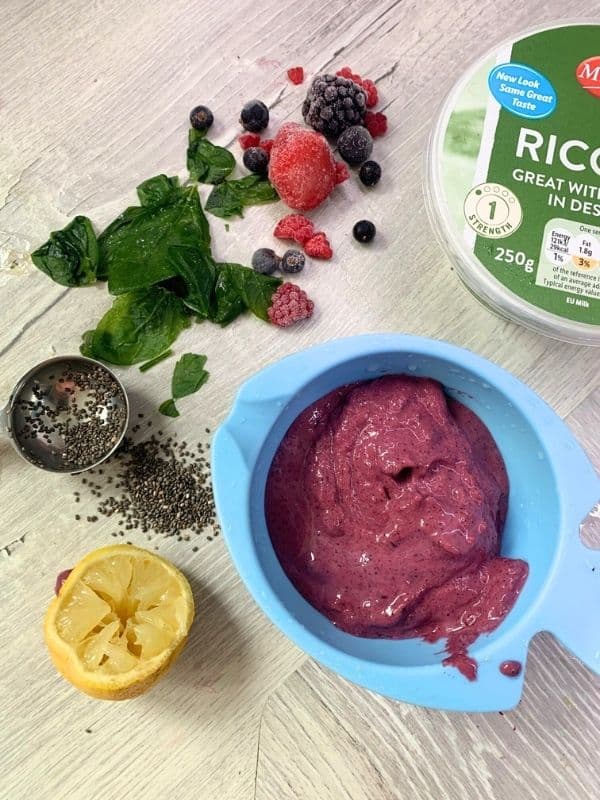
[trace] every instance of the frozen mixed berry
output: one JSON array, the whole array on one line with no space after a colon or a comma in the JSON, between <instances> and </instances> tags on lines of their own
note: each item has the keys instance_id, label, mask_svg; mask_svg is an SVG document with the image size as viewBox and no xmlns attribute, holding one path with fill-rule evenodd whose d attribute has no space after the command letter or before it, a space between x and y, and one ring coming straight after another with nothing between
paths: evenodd
<instances>
[{"instance_id":1,"label":"frozen mixed berry","mask_svg":"<svg viewBox=\"0 0 600 800\"><path fill-rule=\"evenodd\" d=\"M273 139L263 139L265 140L261 140L259 145L269 156L270 154L273 143Z\"/></svg>"},{"instance_id":2,"label":"frozen mixed berry","mask_svg":"<svg viewBox=\"0 0 600 800\"><path fill-rule=\"evenodd\" d=\"M377 162L370 160L363 163L359 171L359 179L365 186L370 187L376 185L380 180L382 172L380 165Z\"/></svg>"},{"instance_id":3,"label":"frozen mixed berry","mask_svg":"<svg viewBox=\"0 0 600 800\"><path fill-rule=\"evenodd\" d=\"M367 108L370 108L376 105L379 99L377 89L375 83L369 79L364 79L359 75L355 73L347 66L336 72L336 76L341 76L353 81L365 91Z\"/></svg>"},{"instance_id":4,"label":"frozen mixed berry","mask_svg":"<svg viewBox=\"0 0 600 800\"><path fill-rule=\"evenodd\" d=\"M335 176L336 185L345 181L349 178L349 172L347 166L342 162L336 162L335 167L336 171Z\"/></svg>"},{"instance_id":5,"label":"frozen mixed berry","mask_svg":"<svg viewBox=\"0 0 600 800\"><path fill-rule=\"evenodd\" d=\"M266 105L261 101L255 99L245 104L242 109L240 118L240 122L245 130L252 132L259 132L263 130L268 126L269 120L269 111Z\"/></svg>"},{"instance_id":6,"label":"frozen mixed berry","mask_svg":"<svg viewBox=\"0 0 600 800\"><path fill-rule=\"evenodd\" d=\"M268 168L269 160L269 156L265 149L259 146L257 147L251 147L244 151L243 162L245 167L252 172L257 174L266 175Z\"/></svg>"},{"instance_id":7,"label":"frozen mixed berry","mask_svg":"<svg viewBox=\"0 0 600 800\"><path fill-rule=\"evenodd\" d=\"M281 198L290 208L303 211L317 207L331 192L338 181L336 163L331 149L325 137L315 131L306 129L295 123L287 123L282 125L273 141L269 167L269 178Z\"/></svg>"},{"instance_id":8,"label":"frozen mixed berry","mask_svg":"<svg viewBox=\"0 0 600 800\"><path fill-rule=\"evenodd\" d=\"M325 233L321 232L317 232L305 243L304 247L305 253L311 257L321 259L329 259L332 257L333 253L332 249Z\"/></svg>"},{"instance_id":9,"label":"frozen mixed berry","mask_svg":"<svg viewBox=\"0 0 600 800\"><path fill-rule=\"evenodd\" d=\"M287 273L295 273L299 272L304 268L306 259L304 253L300 252L301 251L291 249L286 251L282 257L281 262L281 271Z\"/></svg>"},{"instance_id":10,"label":"frozen mixed berry","mask_svg":"<svg viewBox=\"0 0 600 800\"><path fill-rule=\"evenodd\" d=\"M332 137L336 137L349 126L362 124L366 109L366 95L362 88L352 81L342 77L329 74L322 74L314 78L302 107L302 112L305 122L319 132Z\"/></svg>"},{"instance_id":11,"label":"frozen mixed berry","mask_svg":"<svg viewBox=\"0 0 600 800\"><path fill-rule=\"evenodd\" d=\"M293 84L298 85L304 82L304 71L302 67L294 67L287 70L287 75L289 79Z\"/></svg>"},{"instance_id":12,"label":"frozen mixed berry","mask_svg":"<svg viewBox=\"0 0 600 800\"><path fill-rule=\"evenodd\" d=\"M195 130L205 131L209 129L213 123L214 119L213 114L209 108L200 104L194 108L190 113L190 123Z\"/></svg>"},{"instance_id":13,"label":"frozen mixed berry","mask_svg":"<svg viewBox=\"0 0 600 800\"><path fill-rule=\"evenodd\" d=\"M387 119L386 115L380 112L369 112L365 113L364 124L371 135L374 138L384 135L387 131Z\"/></svg>"},{"instance_id":14,"label":"frozen mixed berry","mask_svg":"<svg viewBox=\"0 0 600 800\"><path fill-rule=\"evenodd\" d=\"M283 239L289 239L295 241L302 246L315 234L314 226L311 220L301 214L288 214L278 222L273 233L276 238Z\"/></svg>"},{"instance_id":15,"label":"frozen mixed berry","mask_svg":"<svg viewBox=\"0 0 600 800\"><path fill-rule=\"evenodd\" d=\"M287 282L282 284L272 296L271 305L267 312L269 319L272 323L281 327L287 327L298 321L311 317L314 309L314 304L308 297L304 291L294 284Z\"/></svg>"},{"instance_id":16,"label":"frozen mixed berry","mask_svg":"<svg viewBox=\"0 0 600 800\"><path fill-rule=\"evenodd\" d=\"M251 262L253 269L257 272L269 275L274 273L281 265L281 259L271 248L260 248L254 252Z\"/></svg>"},{"instance_id":17,"label":"frozen mixed berry","mask_svg":"<svg viewBox=\"0 0 600 800\"><path fill-rule=\"evenodd\" d=\"M372 241L375 235L376 231L375 225L370 220L361 220L356 222L353 228L353 237L359 242L364 243L368 243Z\"/></svg>"},{"instance_id":18,"label":"frozen mixed berry","mask_svg":"<svg viewBox=\"0 0 600 800\"><path fill-rule=\"evenodd\" d=\"M373 141L371 136L366 128L361 125L359 126L353 126L343 131L337 141L337 145L339 153L344 160L349 164L354 166L362 163L368 159L372 152L373 146Z\"/></svg>"},{"instance_id":19,"label":"frozen mixed berry","mask_svg":"<svg viewBox=\"0 0 600 800\"><path fill-rule=\"evenodd\" d=\"M245 150L251 147L255 147L259 146L261 142L260 135L255 133L246 133L238 136L238 141L242 149Z\"/></svg>"}]
</instances>

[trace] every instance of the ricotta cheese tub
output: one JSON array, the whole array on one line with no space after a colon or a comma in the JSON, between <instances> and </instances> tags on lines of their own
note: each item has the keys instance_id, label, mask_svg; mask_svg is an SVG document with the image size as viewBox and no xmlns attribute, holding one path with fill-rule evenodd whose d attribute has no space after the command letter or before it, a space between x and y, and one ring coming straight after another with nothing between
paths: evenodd
<instances>
[{"instance_id":1,"label":"ricotta cheese tub","mask_svg":"<svg viewBox=\"0 0 600 800\"><path fill-rule=\"evenodd\" d=\"M427 206L434 229L468 289L494 312L539 332L573 343L600 346L600 25L591 23L563 24L529 32L499 45L469 68L444 103L430 143L427 171Z\"/></svg>"}]
</instances>

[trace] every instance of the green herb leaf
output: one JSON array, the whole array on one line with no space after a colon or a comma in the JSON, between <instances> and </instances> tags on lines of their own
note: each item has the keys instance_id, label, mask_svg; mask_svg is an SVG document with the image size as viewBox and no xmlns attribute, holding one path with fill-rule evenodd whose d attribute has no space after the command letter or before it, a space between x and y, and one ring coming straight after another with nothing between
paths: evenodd
<instances>
[{"instance_id":1,"label":"green herb leaf","mask_svg":"<svg viewBox=\"0 0 600 800\"><path fill-rule=\"evenodd\" d=\"M240 293L235 273L240 266L236 264L225 264L217 264L217 274L214 292L215 305L215 309L211 317L212 321L225 326L231 322L242 313L246 310L246 305Z\"/></svg>"},{"instance_id":2,"label":"green herb leaf","mask_svg":"<svg viewBox=\"0 0 600 800\"><path fill-rule=\"evenodd\" d=\"M173 399L168 399L161 404L158 409L161 414L174 418L180 415L178 410Z\"/></svg>"},{"instance_id":3,"label":"green herb leaf","mask_svg":"<svg viewBox=\"0 0 600 800\"><path fill-rule=\"evenodd\" d=\"M90 221L86 216L77 216L62 230L52 232L48 241L31 254L31 258L34 264L56 282L62 285L72 287L89 285L96 282L99 257L98 242Z\"/></svg>"},{"instance_id":4,"label":"green herb leaf","mask_svg":"<svg viewBox=\"0 0 600 800\"><path fill-rule=\"evenodd\" d=\"M235 166L235 158L227 149L213 144L205 136L206 132L191 128L189 131L187 157L187 166L190 176L194 180L210 184L219 184L231 173Z\"/></svg>"},{"instance_id":5,"label":"green herb leaf","mask_svg":"<svg viewBox=\"0 0 600 800\"><path fill-rule=\"evenodd\" d=\"M187 289L187 293L183 298L184 303L197 314L199 318L204 319L212 315L214 304L213 295L216 277L216 268L208 250L204 250L197 247L182 246L169 247L168 256L170 265L173 269L185 282Z\"/></svg>"},{"instance_id":6,"label":"green herb leaf","mask_svg":"<svg viewBox=\"0 0 600 800\"><path fill-rule=\"evenodd\" d=\"M204 369L207 359L206 355L201 355L186 353L176 363L172 379L172 395L175 400L179 399L194 393L209 379L209 373Z\"/></svg>"},{"instance_id":7,"label":"green herb leaf","mask_svg":"<svg viewBox=\"0 0 600 800\"><path fill-rule=\"evenodd\" d=\"M223 218L243 214L243 207L250 205L254 205L271 202L278 199L277 192L267 179L259 175L252 174L237 180L225 181L214 188L207 199L205 206L206 211Z\"/></svg>"},{"instance_id":8,"label":"green herb leaf","mask_svg":"<svg viewBox=\"0 0 600 800\"><path fill-rule=\"evenodd\" d=\"M156 207L164 204L169 201L176 192L179 187L179 180L176 176L170 177L163 174L148 179L139 185L136 190L140 201L141 206L152 207Z\"/></svg>"},{"instance_id":9,"label":"green herb leaf","mask_svg":"<svg viewBox=\"0 0 600 800\"><path fill-rule=\"evenodd\" d=\"M163 353L177 337L181 330L189 326L190 320L181 299L161 287L153 287L127 293L115 298L112 306L99 322L95 330L86 332L80 350L83 355L120 365L127 365L155 358Z\"/></svg>"},{"instance_id":10,"label":"green herb leaf","mask_svg":"<svg viewBox=\"0 0 600 800\"><path fill-rule=\"evenodd\" d=\"M163 353L155 358L148 361L138 367L141 373L147 371L159 363L171 356L173 353L172 349L168 349Z\"/></svg>"},{"instance_id":11,"label":"green herb leaf","mask_svg":"<svg viewBox=\"0 0 600 800\"><path fill-rule=\"evenodd\" d=\"M268 316L267 311L271 304L272 296L283 281L275 277L255 272L254 270L236 265L238 268L235 273L236 282L241 296L247 308L259 318L267 322Z\"/></svg>"},{"instance_id":12,"label":"green herb leaf","mask_svg":"<svg viewBox=\"0 0 600 800\"><path fill-rule=\"evenodd\" d=\"M210 249L210 235L208 223L202 211L196 186L178 187L174 179L158 176L140 185L140 198L145 205L129 207L99 236L101 274L108 276L108 288L113 295L151 286L173 276L174 272L167 256L169 248L174 245L199 245ZM170 190L165 182L169 182Z\"/></svg>"}]
</instances>

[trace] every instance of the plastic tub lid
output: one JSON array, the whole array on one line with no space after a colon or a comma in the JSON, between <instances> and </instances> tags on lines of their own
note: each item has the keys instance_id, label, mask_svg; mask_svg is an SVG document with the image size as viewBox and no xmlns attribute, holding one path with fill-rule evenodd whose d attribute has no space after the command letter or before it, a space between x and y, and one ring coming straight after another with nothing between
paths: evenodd
<instances>
[{"instance_id":1,"label":"plastic tub lid","mask_svg":"<svg viewBox=\"0 0 600 800\"><path fill-rule=\"evenodd\" d=\"M468 288L496 313L542 333L574 343L600 346L600 24L577 22L534 30L499 44L470 67L446 100L430 141L427 170L427 205L434 230Z\"/></svg>"}]
</instances>

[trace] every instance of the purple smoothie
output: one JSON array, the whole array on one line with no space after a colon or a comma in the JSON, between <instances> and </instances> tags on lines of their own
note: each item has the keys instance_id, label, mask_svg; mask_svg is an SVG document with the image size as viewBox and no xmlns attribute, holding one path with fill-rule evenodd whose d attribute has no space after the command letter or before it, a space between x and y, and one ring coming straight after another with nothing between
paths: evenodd
<instances>
[{"instance_id":1,"label":"purple smoothie","mask_svg":"<svg viewBox=\"0 0 600 800\"><path fill-rule=\"evenodd\" d=\"M504 461L489 431L476 415L459 402L448 398L437 381L407 376L392 376L339 388L309 406L292 424L276 452L267 480L265 510L271 541L284 571L305 599L342 630L363 637L400 638L421 637L430 642L446 639L447 663L457 667L469 679L475 679L477 666L466 652L479 635L495 629L511 609L527 577L527 563L498 556L507 508L509 486Z\"/></svg>"}]
</instances>

